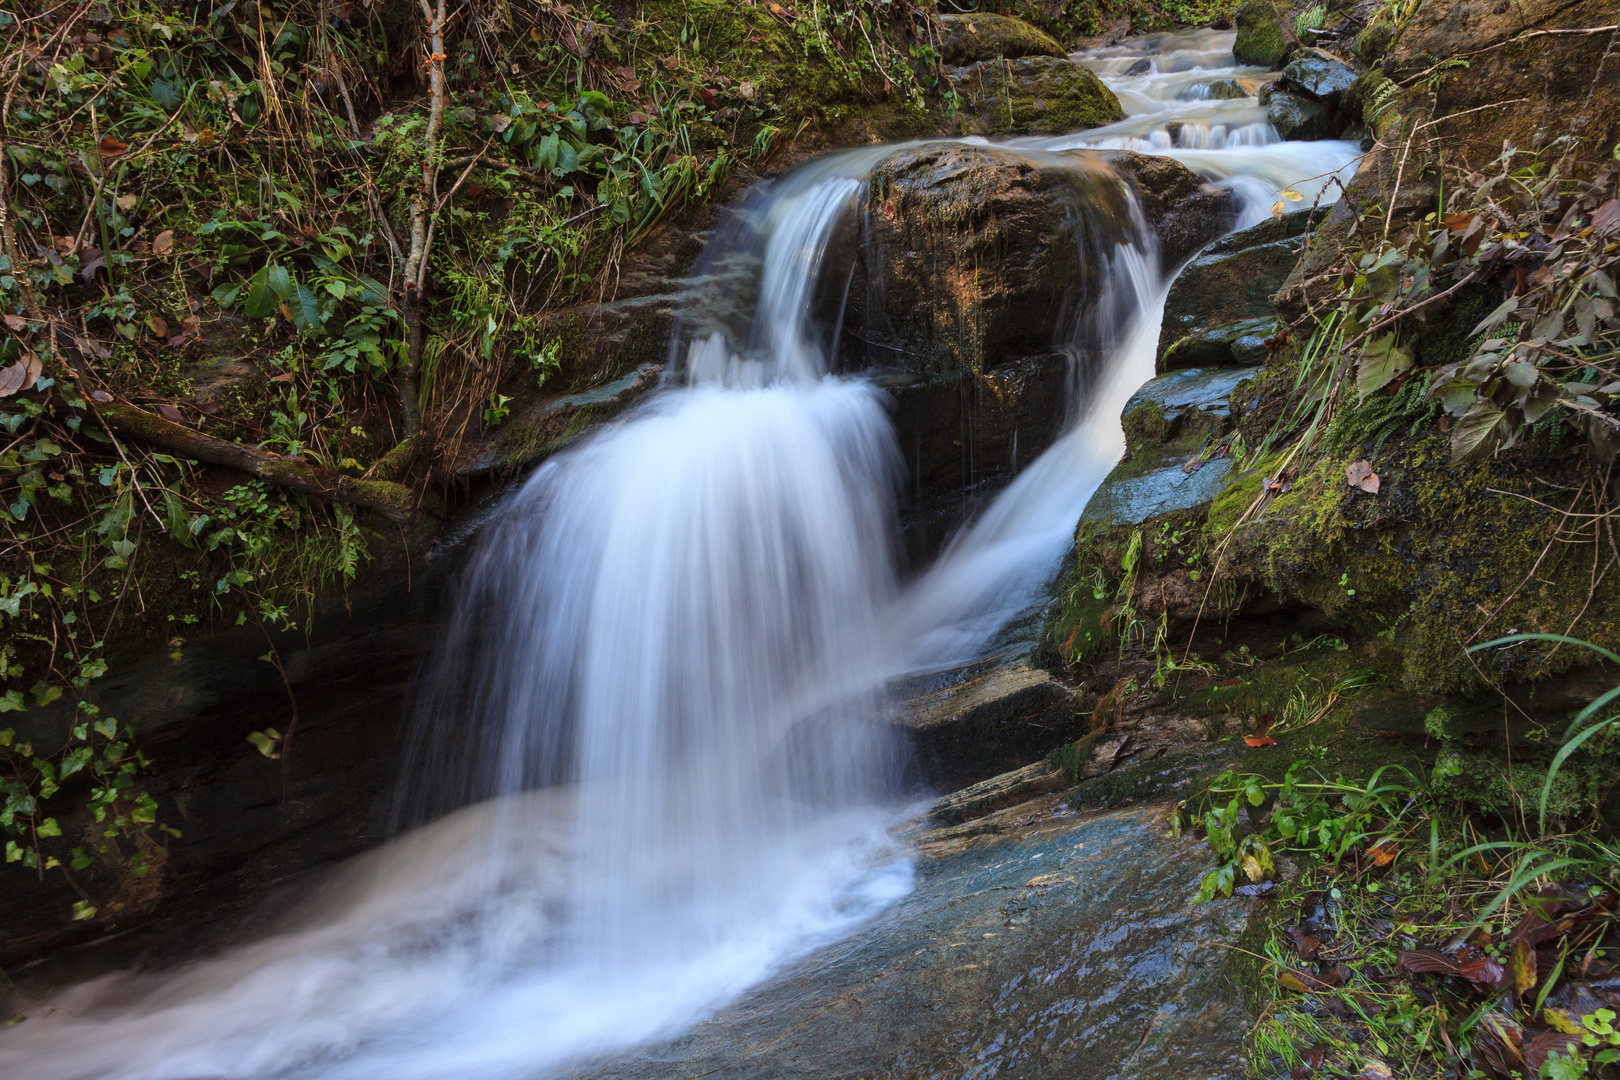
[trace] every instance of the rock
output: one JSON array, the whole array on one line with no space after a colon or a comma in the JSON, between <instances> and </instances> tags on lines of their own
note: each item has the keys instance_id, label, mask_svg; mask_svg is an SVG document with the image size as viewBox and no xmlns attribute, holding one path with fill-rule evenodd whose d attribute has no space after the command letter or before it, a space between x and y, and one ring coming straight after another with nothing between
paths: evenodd
<instances>
[{"instance_id":1,"label":"rock","mask_svg":"<svg viewBox=\"0 0 1620 1080\"><path fill-rule=\"evenodd\" d=\"M1229 227L1238 214L1238 203L1229 189L1215 187L1170 157L1140 154L1130 151L1104 151L1103 157L1132 178L1144 215L1158 233L1161 266L1168 272Z\"/></svg>"},{"instance_id":2,"label":"rock","mask_svg":"<svg viewBox=\"0 0 1620 1080\"><path fill-rule=\"evenodd\" d=\"M1051 1080L1092 1075L1120 1080L1238 1080L1247 1074L1242 1042L1250 1025L1233 987L1254 902L1238 899L1190 906L1185 902L1212 863L1202 840L1167 835L1168 800L1102 813L1076 813L1049 794L970 820L917 833L915 890L890 911L833 946L815 951L680 1036L575 1069L578 1080L690 1080L722 1073L727 1080L831 1080L878 1076L901 1080L970 1076Z\"/></svg>"},{"instance_id":3,"label":"rock","mask_svg":"<svg viewBox=\"0 0 1620 1080\"><path fill-rule=\"evenodd\" d=\"M897 691L906 696L897 713L909 736L916 760L929 784L951 789L1043 758L1050 751L1085 734L1088 723L1076 714L1076 692L1043 668L1034 667L1025 656L1009 660L965 667L915 682Z\"/></svg>"},{"instance_id":4,"label":"rock","mask_svg":"<svg viewBox=\"0 0 1620 1080\"><path fill-rule=\"evenodd\" d=\"M1236 209L1230 192L1213 188L1172 159L1124 153L1029 156L1007 147L938 143L900 150L871 175L860 266L847 305L841 366L878 370L897 399L897 429L919 497L958 491L981 480L1007 474L1051 443L1065 419L1073 358L1064 348L1072 343L1107 348L1107 342L1089 342L1078 323L1095 306L1105 284L1096 271L1117 244L1135 235L1122 173L1138 192L1144 215L1161 230L1165 259L1179 258L1223 231Z\"/></svg>"},{"instance_id":5,"label":"rock","mask_svg":"<svg viewBox=\"0 0 1620 1080\"><path fill-rule=\"evenodd\" d=\"M1153 69L1152 59L1144 58L1129 66L1124 73L1125 76L1137 76L1151 73Z\"/></svg>"},{"instance_id":6,"label":"rock","mask_svg":"<svg viewBox=\"0 0 1620 1080\"><path fill-rule=\"evenodd\" d=\"M1275 317L1273 298L1286 281L1306 241L1299 235L1232 251L1203 255L1187 265L1172 285L1166 301L1165 317L1159 341L1159 355L1161 366L1172 347L1187 337L1218 327Z\"/></svg>"},{"instance_id":7,"label":"rock","mask_svg":"<svg viewBox=\"0 0 1620 1080\"><path fill-rule=\"evenodd\" d=\"M986 61L950 70L951 79L970 106L961 118L964 134L1063 134L1105 125L1125 118L1117 97L1088 69L1070 58L1039 55L1009 60Z\"/></svg>"},{"instance_id":8,"label":"rock","mask_svg":"<svg viewBox=\"0 0 1620 1080\"><path fill-rule=\"evenodd\" d=\"M1337 57L1320 48L1308 48L1296 52L1283 71L1283 81L1293 90L1308 97L1331 106L1337 106L1345 92L1358 78L1358 74Z\"/></svg>"},{"instance_id":9,"label":"rock","mask_svg":"<svg viewBox=\"0 0 1620 1080\"><path fill-rule=\"evenodd\" d=\"M1383 74L1398 83L1413 82L1427 72L1438 76L1421 103L1438 123L1427 132L1447 140L1448 159L1486 162L1500 153L1504 139L1525 150L1534 145L1538 133L1575 133L1580 145L1569 150L1578 160L1606 160L1620 133L1620 79L1616 79L1609 34L1585 32L1549 34L1532 31L1579 31L1615 23L1615 0L1529 0L1524 4L1471 0L1419 4L1405 20L1383 58ZM1431 70L1453 57L1466 57L1468 66L1443 72ZM1441 119L1456 114L1456 122Z\"/></svg>"},{"instance_id":10,"label":"rock","mask_svg":"<svg viewBox=\"0 0 1620 1080\"><path fill-rule=\"evenodd\" d=\"M998 58L1013 59L1034 56L1067 57L1067 52L1051 36L1021 19L995 14L954 15L944 14L939 17L942 39L939 49L942 62L954 67Z\"/></svg>"},{"instance_id":11,"label":"rock","mask_svg":"<svg viewBox=\"0 0 1620 1080\"><path fill-rule=\"evenodd\" d=\"M1250 93L1240 80L1232 78L1223 78L1204 83L1197 83L1188 87L1178 94L1178 100L1231 100L1249 97Z\"/></svg>"},{"instance_id":12,"label":"rock","mask_svg":"<svg viewBox=\"0 0 1620 1080\"><path fill-rule=\"evenodd\" d=\"M1157 369L1163 373L1186 368L1197 368L1262 365L1270 356L1264 342L1278 332L1282 324L1275 318L1263 317L1213 327L1192 333L1175 342L1160 359Z\"/></svg>"},{"instance_id":13,"label":"rock","mask_svg":"<svg viewBox=\"0 0 1620 1080\"><path fill-rule=\"evenodd\" d=\"M1174 512L1195 510L1210 502L1224 487L1231 463L1224 456L1200 460L1199 454L1232 428L1230 396L1239 383L1258 374L1259 368L1174 371L1151 380L1128 401L1123 414L1129 454L1110 474L1085 508L1080 528L1114 530Z\"/></svg>"},{"instance_id":14,"label":"rock","mask_svg":"<svg viewBox=\"0 0 1620 1080\"><path fill-rule=\"evenodd\" d=\"M1238 11L1235 18L1237 29L1233 52L1239 63L1259 66L1274 70L1282 68L1296 46L1285 19L1283 11L1273 0L1248 0Z\"/></svg>"},{"instance_id":15,"label":"rock","mask_svg":"<svg viewBox=\"0 0 1620 1080\"><path fill-rule=\"evenodd\" d=\"M1313 207L1300 205L1298 209L1290 210L1248 228L1223 237L1207 247L1201 254L1207 256L1227 254L1303 235L1309 232L1324 220L1330 211L1328 207Z\"/></svg>"},{"instance_id":16,"label":"rock","mask_svg":"<svg viewBox=\"0 0 1620 1080\"><path fill-rule=\"evenodd\" d=\"M1274 90L1263 98L1267 119L1282 139L1308 141L1334 137L1341 128L1333 111L1324 104L1286 90Z\"/></svg>"}]
</instances>

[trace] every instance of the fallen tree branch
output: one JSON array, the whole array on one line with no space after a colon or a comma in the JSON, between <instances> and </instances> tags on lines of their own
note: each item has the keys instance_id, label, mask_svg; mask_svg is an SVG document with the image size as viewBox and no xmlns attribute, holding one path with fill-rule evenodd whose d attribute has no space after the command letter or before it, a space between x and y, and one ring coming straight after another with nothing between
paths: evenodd
<instances>
[{"instance_id":1,"label":"fallen tree branch","mask_svg":"<svg viewBox=\"0 0 1620 1080\"><path fill-rule=\"evenodd\" d=\"M416 515L416 494L409 488L392 482L358 479L301 461L286 458L250 446L226 441L152 414L128 404L116 401L95 403L94 411L103 426L113 432L202 462L239 469L263 481L311 494L326 500L361 507L397 523L409 523Z\"/></svg>"}]
</instances>

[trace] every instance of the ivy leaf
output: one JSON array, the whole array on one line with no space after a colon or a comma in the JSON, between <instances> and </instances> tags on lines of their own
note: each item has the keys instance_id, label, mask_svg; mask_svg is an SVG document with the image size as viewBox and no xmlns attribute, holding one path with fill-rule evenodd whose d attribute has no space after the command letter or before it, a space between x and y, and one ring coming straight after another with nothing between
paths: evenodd
<instances>
[{"instance_id":1,"label":"ivy leaf","mask_svg":"<svg viewBox=\"0 0 1620 1080\"><path fill-rule=\"evenodd\" d=\"M1397 346L1395 335L1391 333L1374 340L1366 346L1359 361L1357 375L1357 391L1362 399L1385 386L1413 366L1413 358L1409 348Z\"/></svg>"},{"instance_id":2,"label":"ivy leaf","mask_svg":"<svg viewBox=\"0 0 1620 1080\"><path fill-rule=\"evenodd\" d=\"M1498 429L1504 418L1503 410L1487 398L1475 402L1453 427L1451 442L1453 464L1459 464L1479 459L1490 453L1496 446Z\"/></svg>"}]
</instances>

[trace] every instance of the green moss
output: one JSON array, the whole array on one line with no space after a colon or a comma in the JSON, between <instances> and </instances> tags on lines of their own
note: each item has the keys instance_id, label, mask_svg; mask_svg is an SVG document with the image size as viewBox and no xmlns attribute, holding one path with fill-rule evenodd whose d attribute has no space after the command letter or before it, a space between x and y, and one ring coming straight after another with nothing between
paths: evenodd
<instances>
[{"instance_id":1,"label":"green moss","mask_svg":"<svg viewBox=\"0 0 1620 1080\"><path fill-rule=\"evenodd\" d=\"M941 57L946 64L963 65L989 59L1001 58L1014 59L1029 56L1067 56L1066 52L1058 42L1048 34L1022 19L990 13L970 15L941 15L940 22L944 37L940 49Z\"/></svg>"},{"instance_id":2,"label":"green moss","mask_svg":"<svg viewBox=\"0 0 1620 1080\"><path fill-rule=\"evenodd\" d=\"M1233 52L1239 63L1257 65L1276 71L1282 67L1296 46L1286 28L1285 15L1286 7L1271 0L1248 0L1236 13L1237 32Z\"/></svg>"},{"instance_id":3,"label":"green moss","mask_svg":"<svg viewBox=\"0 0 1620 1080\"><path fill-rule=\"evenodd\" d=\"M1124 415L1122 422L1128 445L1134 447L1142 443L1162 444L1168 441L1173 431L1171 422L1164 409L1158 402L1147 400Z\"/></svg>"}]
</instances>

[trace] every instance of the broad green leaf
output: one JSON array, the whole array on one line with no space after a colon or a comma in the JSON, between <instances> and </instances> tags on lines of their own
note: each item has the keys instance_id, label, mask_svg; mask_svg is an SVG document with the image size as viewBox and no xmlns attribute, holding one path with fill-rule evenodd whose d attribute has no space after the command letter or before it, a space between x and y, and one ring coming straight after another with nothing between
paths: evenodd
<instances>
[{"instance_id":1,"label":"broad green leaf","mask_svg":"<svg viewBox=\"0 0 1620 1080\"><path fill-rule=\"evenodd\" d=\"M1397 345L1395 335L1391 333L1374 340L1364 348L1357 370L1357 388L1359 396L1363 398L1387 385L1397 377L1412 367L1413 359L1409 349Z\"/></svg>"},{"instance_id":2,"label":"broad green leaf","mask_svg":"<svg viewBox=\"0 0 1620 1080\"><path fill-rule=\"evenodd\" d=\"M266 318L273 314L277 301L268 283L269 266L259 270L248 283L244 305L244 315L249 318Z\"/></svg>"},{"instance_id":3,"label":"broad green leaf","mask_svg":"<svg viewBox=\"0 0 1620 1080\"><path fill-rule=\"evenodd\" d=\"M1503 419L1503 412L1495 403L1487 399L1477 400L1457 422L1453 429L1451 443L1453 465L1479 459L1487 455L1495 448L1499 427Z\"/></svg>"},{"instance_id":4,"label":"broad green leaf","mask_svg":"<svg viewBox=\"0 0 1620 1080\"><path fill-rule=\"evenodd\" d=\"M285 267L273 264L266 267L268 288L273 295L283 301L289 301L292 295L293 285L290 273Z\"/></svg>"},{"instance_id":5,"label":"broad green leaf","mask_svg":"<svg viewBox=\"0 0 1620 1080\"><path fill-rule=\"evenodd\" d=\"M302 332L312 334L324 334L324 319L320 311L317 298L301 281L293 284L291 293L287 300L288 308L295 327Z\"/></svg>"}]
</instances>

